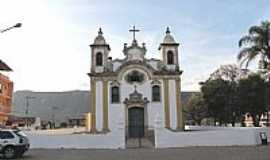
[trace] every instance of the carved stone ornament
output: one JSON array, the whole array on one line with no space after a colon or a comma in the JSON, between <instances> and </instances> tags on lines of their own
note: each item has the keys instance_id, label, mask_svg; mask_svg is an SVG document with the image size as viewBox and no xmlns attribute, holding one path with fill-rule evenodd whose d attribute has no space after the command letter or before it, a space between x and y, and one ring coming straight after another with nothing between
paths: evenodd
<instances>
[{"instance_id":1,"label":"carved stone ornament","mask_svg":"<svg viewBox=\"0 0 270 160\"><path fill-rule=\"evenodd\" d=\"M135 85L135 89L134 92L129 95L129 98L125 98L124 103L125 104L132 104L136 103L141 104L145 104L149 103L149 102L145 96L143 99L143 95L137 91L136 87Z\"/></svg>"}]
</instances>

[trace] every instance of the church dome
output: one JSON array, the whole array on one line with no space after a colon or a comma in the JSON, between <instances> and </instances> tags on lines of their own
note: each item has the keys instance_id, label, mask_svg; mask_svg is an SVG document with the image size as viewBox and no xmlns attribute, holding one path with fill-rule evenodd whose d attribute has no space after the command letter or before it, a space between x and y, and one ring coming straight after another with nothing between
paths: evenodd
<instances>
[{"instance_id":1,"label":"church dome","mask_svg":"<svg viewBox=\"0 0 270 160\"><path fill-rule=\"evenodd\" d=\"M166 34L163 40L163 43L168 44L172 44L176 43L173 37L170 33L169 27L167 27Z\"/></svg>"},{"instance_id":2,"label":"church dome","mask_svg":"<svg viewBox=\"0 0 270 160\"><path fill-rule=\"evenodd\" d=\"M103 38L103 33L101 29L101 27L98 32L98 36L95 38L94 43L96 45L105 45L106 43L104 36Z\"/></svg>"}]
</instances>

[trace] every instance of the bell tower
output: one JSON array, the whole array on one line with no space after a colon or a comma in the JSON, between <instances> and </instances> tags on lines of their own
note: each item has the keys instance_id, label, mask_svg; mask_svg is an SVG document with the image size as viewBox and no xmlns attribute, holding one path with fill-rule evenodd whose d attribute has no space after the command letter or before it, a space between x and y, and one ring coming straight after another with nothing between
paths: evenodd
<instances>
[{"instance_id":1,"label":"bell tower","mask_svg":"<svg viewBox=\"0 0 270 160\"><path fill-rule=\"evenodd\" d=\"M104 36L103 38L103 33L101 27L98 32L98 36L95 38L94 43L90 45L91 49L91 72L96 73L101 73L107 71L108 63L108 56L110 51L110 47L106 42Z\"/></svg>"},{"instance_id":2,"label":"bell tower","mask_svg":"<svg viewBox=\"0 0 270 160\"><path fill-rule=\"evenodd\" d=\"M171 34L169 27L167 27L166 32L166 34L164 38L162 43L160 44L159 49L161 53L161 58L166 68L166 69L171 70L177 70L178 67L179 69L178 50L179 43L176 43L176 42Z\"/></svg>"}]
</instances>

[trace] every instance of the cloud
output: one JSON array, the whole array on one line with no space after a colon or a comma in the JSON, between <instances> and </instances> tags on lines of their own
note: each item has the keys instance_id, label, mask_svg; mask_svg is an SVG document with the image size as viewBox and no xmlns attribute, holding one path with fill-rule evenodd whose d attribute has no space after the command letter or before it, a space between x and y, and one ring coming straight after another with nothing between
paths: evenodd
<instances>
[{"instance_id":1,"label":"cloud","mask_svg":"<svg viewBox=\"0 0 270 160\"><path fill-rule=\"evenodd\" d=\"M92 43L96 35L99 27L103 28L105 38L110 45L112 50L110 54L113 58L124 57L122 51L123 47L123 43L131 43L132 39L128 30L134 24L142 31L136 35L139 43L146 42L147 52L146 57L151 58L152 57L159 58L160 55L157 49L164 36L165 27L169 25L175 38L180 44L180 53L181 69L185 71L182 76L182 90L199 90L198 82L205 80L209 75L213 71L222 64L235 63L237 54L239 50L237 46L238 38L242 36L250 25L257 24L257 19L263 16L263 20L269 18L269 7L263 3L259 5L266 10L261 10L249 16L248 12L254 9L254 5L250 4L242 10L242 4L247 3L242 1L232 5L227 2L219 3L210 1L198 3L194 1L183 2L173 1L169 3L165 2L144 1L131 3L126 1L106 2L106 4L97 0L90 1L84 0L73 1L33 0L24 1L18 0L3 0L0 6L0 28L4 28L19 22L23 23L22 28L15 29L0 35L0 53L1 59L7 62L15 71L11 74L11 78L15 83L15 90L26 89L41 91L57 91L79 89L89 89L89 77L85 74L90 71L90 49L88 45ZM220 8L224 8L221 13L215 14ZM235 11L238 9L242 11Z\"/></svg>"}]
</instances>

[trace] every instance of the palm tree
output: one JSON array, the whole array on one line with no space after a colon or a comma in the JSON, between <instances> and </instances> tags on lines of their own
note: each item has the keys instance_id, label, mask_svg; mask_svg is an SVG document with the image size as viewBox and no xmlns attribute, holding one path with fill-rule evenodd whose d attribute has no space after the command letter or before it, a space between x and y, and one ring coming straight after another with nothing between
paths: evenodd
<instances>
[{"instance_id":1,"label":"palm tree","mask_svg":"<svg viewBox=\"0 0 270 160\"><path fill-rule=\"evenodd\" d=\"M261 57L260 62L261 68L265 69L269 67L270 61L270 22L268 21L263 21L260 26L253 26L249 28L249 30L248 35L242 37L239 41L239 47L242 48L242 49L238 55L238 61L240 61L241 67L245 62L245 67L247 68L250 62L259 56Z\"/></svg>"}]
</instances>

